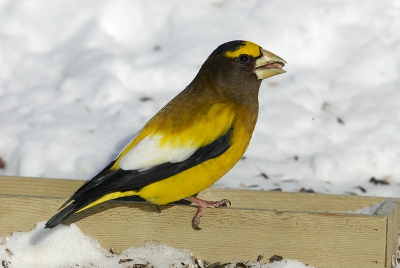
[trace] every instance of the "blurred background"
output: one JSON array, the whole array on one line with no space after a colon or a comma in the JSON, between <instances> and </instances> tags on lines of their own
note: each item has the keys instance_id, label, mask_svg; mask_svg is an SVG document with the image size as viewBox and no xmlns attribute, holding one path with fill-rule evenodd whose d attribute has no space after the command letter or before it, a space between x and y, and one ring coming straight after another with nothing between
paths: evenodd
<instances>
[{"instance_id":1,"label":"blurred background","mask_svg":"<svg viewBox=\"0 0 400 268\"><path fill-rule=\"evenodd\" d=\"M400 196L400 2L396 0L365 1L327 0L250 1L228 0L189 1L180 0L166 1L98 0L94 1L62 0L0 0L0 175L77 179L88 180L115 158L136 132L165 104L188 85L210 53L221 43L239 39L252 41L285 59L287 73L264 80L260 92L260 114L252 142L244 157L237 166L214 186L222 187L293 191L312 191L324 193L348 193L366 195Z\"/></svg>"}]
</instances>

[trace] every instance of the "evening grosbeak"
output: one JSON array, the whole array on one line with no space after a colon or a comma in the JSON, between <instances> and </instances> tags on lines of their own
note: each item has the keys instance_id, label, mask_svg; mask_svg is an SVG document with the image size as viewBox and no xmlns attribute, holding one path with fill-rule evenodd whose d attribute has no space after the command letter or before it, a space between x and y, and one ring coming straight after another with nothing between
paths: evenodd
<instances>
[{"instance_id":1,"label":"evening grosbeak","mask_svg":"<svg viewBox=\"0 0 400 268\"><path fill-rule=\"evenodd\" d=\"M213 184L231 169L241 158L248 146L258 117L258 94L262 79L286 72L282 69L286 63L284 60L254 43L246 41L231 41L218 46L203 64L194 80L154 116L144 126L119 155L97 175L80 187L62 207L63 209L50 219L46 224L46 228L53 228L73 214L87 209L103 202L122 197L138 196L153 204L162 205L183 199L196 203L199 207L193 219L194 228L199 229L200 219L206 208L225 206L230 202L225 199L217 202L202 200L193 196Z\"/></svg>"}]
</instances>

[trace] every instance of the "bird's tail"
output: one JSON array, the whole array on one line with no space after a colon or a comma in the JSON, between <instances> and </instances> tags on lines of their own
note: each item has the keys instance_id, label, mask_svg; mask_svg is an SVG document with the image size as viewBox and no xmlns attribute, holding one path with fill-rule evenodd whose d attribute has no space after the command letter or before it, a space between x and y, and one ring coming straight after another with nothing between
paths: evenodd
<instances>
[{"instance_id":1,"label":"bird's tail","mask_svg":"<svg viewBox=\"0 0 400 268\"><path fill-rule=\"evenodd\" d=\"M55 215L45 224L45 228L53 228L57 226L57 225L61 223L71 215L78 211L82 208L93 202L93 199L89 199L91 200L87 200L78 202L75 201L70 204L64 208Z\"/></svg>"}]
</instances>

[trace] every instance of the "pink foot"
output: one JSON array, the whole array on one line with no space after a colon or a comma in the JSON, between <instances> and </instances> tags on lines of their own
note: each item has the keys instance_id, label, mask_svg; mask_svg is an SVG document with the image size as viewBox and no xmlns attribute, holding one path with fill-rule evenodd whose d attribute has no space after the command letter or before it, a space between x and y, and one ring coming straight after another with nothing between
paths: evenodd
<instances>
[{"instance_id":1,"label":"pink foot","mask_svg":"<svg viewBox=\"0 0 400 268\"><path fill-rule=\"evenodd\" d=\"M224 199L220 201L209 201L197 198L198 197L190 197L184 198L187 200L198 205L199 206L197 211L192 220L192 222L194 229L198 230L202 229L199 226L201 217L204 213L207 208L227 207L227 204L231 205L230 201L226 199Z\"/></svg>"}]
</instances>

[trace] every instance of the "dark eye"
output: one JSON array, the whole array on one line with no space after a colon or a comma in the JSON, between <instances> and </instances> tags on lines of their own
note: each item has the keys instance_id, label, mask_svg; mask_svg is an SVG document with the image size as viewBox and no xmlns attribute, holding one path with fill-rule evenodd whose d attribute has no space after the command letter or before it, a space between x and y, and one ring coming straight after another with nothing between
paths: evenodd
<instances>
[{"instance_id":1,"label":"dark eye","mask_svg":"<svg viewBox=\"0 0 400 268\"><path fill-rule=\"evenodd\" d=\"M242 64L245 64L249 62L250 57L248 55L244 54L243 54L238 57L238 61Z\"/></svg>"}]
</instances>

